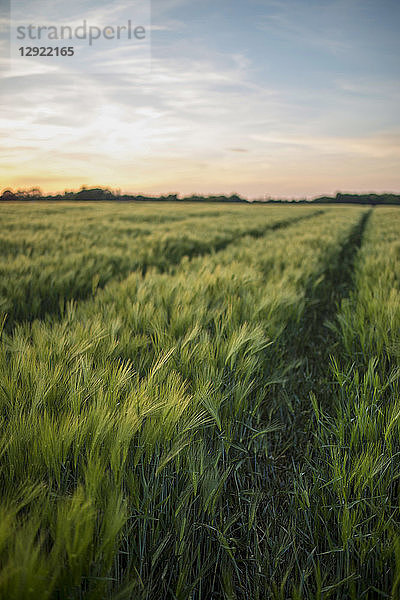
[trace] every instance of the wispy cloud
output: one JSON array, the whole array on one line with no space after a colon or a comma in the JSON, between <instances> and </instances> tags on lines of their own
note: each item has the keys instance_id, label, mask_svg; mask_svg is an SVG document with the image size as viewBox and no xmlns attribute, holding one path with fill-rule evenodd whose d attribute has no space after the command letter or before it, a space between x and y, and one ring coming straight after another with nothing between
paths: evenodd
<instances>
[{"instance_id":1,"label":"wispy cloud","mask_svg":"<svg viewBox=\"0 0 400 600\"><path fill-rule=\"evenodd\" d=\"M267 12L257 23L258 28L272 35L288 40L293 47L298 46L302 47L307 46L335 54L342 54L350 51L353 45L352 40L345 36L343 31L346 27L346 16L351 8L352 0L333 0L328 3L324 3L312 1L305 3L294 0L289 0L285 2L267 2Z\"/></svg>"},{"instance_id":2,"label":"wispy cloud","mask_svg":"<svg viewBox=\"0 0 400 600\"><path fill-rule=\"evenodd\" d=\"M301 137L284 135L252 135L251 138L254 142L283 147L288 149L299 148L305 151L311 151L316 155L321 154L330 155L335 154L340 156L344 159L350 155L355 156L364 156L377 159L386 158L395 158L400 160L400 133L391 133L383 132L378 134L363 137L353 138L341 136L337 137L332 136L328 137L306 136Z\"/></svg>"}]
</instances>

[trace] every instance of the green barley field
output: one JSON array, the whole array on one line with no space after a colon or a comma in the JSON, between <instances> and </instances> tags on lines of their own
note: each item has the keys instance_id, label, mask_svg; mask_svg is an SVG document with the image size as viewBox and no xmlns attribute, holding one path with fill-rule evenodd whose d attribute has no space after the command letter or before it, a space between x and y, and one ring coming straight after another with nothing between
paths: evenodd
<instances>
[{"instance_id":1,"label":"green barley field","mask_svg":"<svg viewBox=\"0 0 400 600\"><path fill-rule=\"evenodd\" d=\"M0 598L6 600L302 600L400 598L400 212L398 208L312 205L114 204L3 203L0 216L0 307L2 327L0 353Z\"/></svg>"}]
</instances>

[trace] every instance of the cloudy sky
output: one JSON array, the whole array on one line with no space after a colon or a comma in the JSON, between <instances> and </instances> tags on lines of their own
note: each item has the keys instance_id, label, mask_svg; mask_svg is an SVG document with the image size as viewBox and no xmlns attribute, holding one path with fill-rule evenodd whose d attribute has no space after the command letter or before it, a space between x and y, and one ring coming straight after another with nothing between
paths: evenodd
<instances>
[{"instance_id":1,"label":"cloudy sky","mask_svg":"<svg viewBox=\"0 0 400 600\"><path fill-rule=\"evenodd\" d=\"M239 193L248 197L310 197L342 191L400 191L400 1L394 0L151 0L151 27L147 22L150 3L145 0L84 1L34 0L2 0L0 82L0 188L40 186L45 191L76 189L83 185L107 186L135 193ZM28 22L54 24L87 22L104 26L123 25L128 18L147 27L146 45L136 41L99 41L72 59L8 59L7 28L10 24L14 36L17 25Z\"/></svg>"}]
</instances>

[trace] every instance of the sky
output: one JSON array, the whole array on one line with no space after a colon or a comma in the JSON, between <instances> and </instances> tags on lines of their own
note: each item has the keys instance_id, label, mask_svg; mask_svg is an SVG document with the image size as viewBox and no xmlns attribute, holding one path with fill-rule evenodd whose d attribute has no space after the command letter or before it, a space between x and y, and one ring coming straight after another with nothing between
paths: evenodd
<instances>
[{"instance_id":1,"label":"sky","mask_svg":"<svg viewBox=\"0 0 400 600\"><path fill-rule=\"evenodd\" d=\"M45 193L90 186L104 186L130 193L226 194L237 193L249 198L299 198L344 192L400 192L400 8L398 0L170 0L69 0L2 0L0 51L0 189L40 186ZM130 19L146 27L146 41L95 42L75 57L37 60L22 56L9 61L8 27L14 36L17 24L32 22L35 17L41 24L88 23L116 26ZM40 44L27 40L18 44Z\"/></svg>"}]
</instances>

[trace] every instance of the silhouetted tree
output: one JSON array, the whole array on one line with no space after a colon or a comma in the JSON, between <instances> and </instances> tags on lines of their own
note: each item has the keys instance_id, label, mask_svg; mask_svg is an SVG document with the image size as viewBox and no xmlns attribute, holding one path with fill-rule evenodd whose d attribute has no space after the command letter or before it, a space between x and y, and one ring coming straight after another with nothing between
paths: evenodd
<instances>
[{"instance_id":1,"label":"silhouetted tree","mask_svg":"<svg viewBox=\"0 0 400 600\"><path fill-rule=\"evenodd\" d=\"M13 201L18 200L18 199L17 195L11 190L7 189L5 190L4 190L0 198L1 201Z\"/></svg>"}]
</instances>

